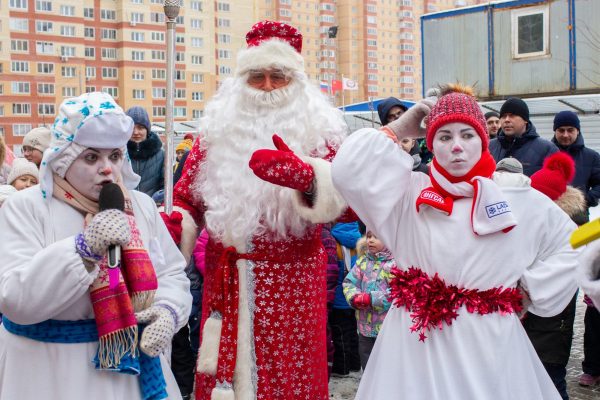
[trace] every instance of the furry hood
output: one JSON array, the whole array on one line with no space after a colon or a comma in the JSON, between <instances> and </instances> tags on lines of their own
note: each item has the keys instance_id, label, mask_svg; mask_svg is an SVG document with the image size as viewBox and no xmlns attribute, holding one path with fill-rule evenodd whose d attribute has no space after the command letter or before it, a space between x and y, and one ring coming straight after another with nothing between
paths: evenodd
<instances>
[{"instance_id":1,"label":"furry hood","mask_svg":"<svg viewBox=\"0 0 600 400\"><path fill-rule=\"evenodd\" d=\"M150 132L145 140L139 143L130 140L127 144L127 147L130 158L134 160L146 160L152 157L161 150L163 145L160 139L156 133Z\"/></svg>"},{"instance_id":2,"label":"furry hood","mask_svg":"<svg viewBox=\"0 0 600 400\"><path fill-rule=\"evenodd\" d=\"M571 186L567 186L567 190L554 202L568 215L572 218L586 211L587 209L587 205L583 193L578 189Z\"/></svg>"}]
</instances>

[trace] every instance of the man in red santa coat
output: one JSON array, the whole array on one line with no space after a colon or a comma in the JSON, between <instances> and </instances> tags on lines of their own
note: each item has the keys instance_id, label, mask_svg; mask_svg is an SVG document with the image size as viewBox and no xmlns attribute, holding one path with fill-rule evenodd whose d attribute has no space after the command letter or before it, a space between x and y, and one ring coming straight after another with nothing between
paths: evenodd
<instances>
[{"instance_id":1,"label":"man in red santa coat","mask_svg":"<svg viewBox=\"0 0 600 400\"><path fill-rule=\"evenodd\" d=\"M308 81L301 54L302 34L286 23L263 21L254 25L246 37L248 47L239 52L235 77L225 80L208 106L202 122L202 135L194 144L174 193L175 209L183 214L182 252L189 255L198 227L204 225L209 233L202 318L203 324L196 379L196 399L297 399L324 400L328 398L325 335L326 314L325 253L321 244L321 223L333 220L345 209L345 203L332 186L329 163L346 134L347 128L339 111L332 107L317 87ZM173 214L168 224L173 230Z\"/></svg>"}]
</instances>

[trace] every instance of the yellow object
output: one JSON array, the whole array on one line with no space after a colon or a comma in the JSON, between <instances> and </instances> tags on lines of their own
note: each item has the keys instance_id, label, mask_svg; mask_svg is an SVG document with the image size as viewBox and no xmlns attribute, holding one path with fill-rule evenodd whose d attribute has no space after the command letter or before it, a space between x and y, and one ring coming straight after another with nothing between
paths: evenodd
<instances>
[{"instance_id":1,"label":"yellow object","mask_svg":"<svg viewBox=\"0 0 600 400\"><path fill-rule=\"evenodd\" d=\"M581 226L576 230L572 234L570 239L571 247L576 248L589 243L599 238L600 238L600 218L598 218Z\"/></svg>"}]
</instances>

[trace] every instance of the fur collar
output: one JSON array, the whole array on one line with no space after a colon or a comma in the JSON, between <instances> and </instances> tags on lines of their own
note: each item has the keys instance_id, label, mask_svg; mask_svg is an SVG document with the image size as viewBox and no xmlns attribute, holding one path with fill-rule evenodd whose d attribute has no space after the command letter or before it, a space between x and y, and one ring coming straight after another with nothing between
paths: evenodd
<instances>
[{"instance_id":1,"label":"fur collar","mask_svg":"<svg viewBox=\"0 0 600 400\"><path fill-rule=\"evenodd\" d=\"M586 203L585 198L583 194L580 190L575 188L571 186L567 186L566 192L561 195L555 202L560 208L572 218L577 215L582 213L586 211Z\"/></svg>"},{"instance_id":2,"label":"fur collar","mask_svg":"<svg viewBox=\"0 0 600 400\"><path fill-rule=\"evenodd\" d=\"M159 152L162 148L162 143L160 139L156 133L152 132L148 134L147 139L139 143L132 141L127 142L127 147L129 155L133 160L146 160L152 157Z\"/></svg>"}]
</instances>

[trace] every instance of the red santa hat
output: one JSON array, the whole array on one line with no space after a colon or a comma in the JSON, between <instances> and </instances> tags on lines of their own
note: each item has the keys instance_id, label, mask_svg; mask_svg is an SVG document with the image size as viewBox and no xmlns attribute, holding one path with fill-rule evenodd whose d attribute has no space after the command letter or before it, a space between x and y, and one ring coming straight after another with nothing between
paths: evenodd
<instances>
[{"instance_id":1,"label":"red santa hat","mask_svg":"<svg viewBox=\"0 0 600 400\"><path fill-rule=\"evenodd\" d=\"M433 139L438 129L447 123L461 122L472 126L480 137L482 142L482 151L488 150L489 139L486 127L486 121L470 87L463 86L456 84L450 84L442 88L441 92L441 96L432 109L426 120L426 141L427 147L431 150L433 147Z\"/></svg>"},{"instance_id":2,"label":"red santa hat","mask_svg":"<svg viewBox=\"0 0 600 400\"><path fill-rule=\"evenodd\" d=\"M254 24L246 36L247 48L239 51L237 58L237 67L236 74L239 76L252 69L279 68L300 71L304 71L304 61L301 55L302 43L302 34L295 28L285 23L265 20Z\"/></svg>"},{"instance_id":3,"label":"red santa hat","mask_svg":"<svg viewBox=\"0 0 600 400\"><path fill-rule=\"evenodd\" d=\"M563 152L557 152L547 157L544 161L542 168L531 176L531 186L541 192L545 194L555 202L567 189L567 185L573 178L575 174L575 164L572 158L567 154Z\"/></svg>"}]
</instances>

